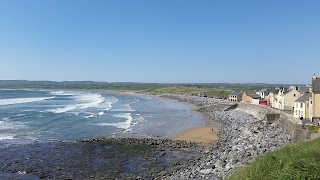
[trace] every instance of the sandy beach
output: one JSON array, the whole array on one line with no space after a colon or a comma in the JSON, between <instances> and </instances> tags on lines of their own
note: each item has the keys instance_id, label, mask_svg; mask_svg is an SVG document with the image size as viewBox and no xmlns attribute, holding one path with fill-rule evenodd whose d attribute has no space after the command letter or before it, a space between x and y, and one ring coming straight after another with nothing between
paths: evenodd
<instances>
[{"instance_id":1,"label":"sandy beach","mask_svg":"<svg viewBox=\"0 0 320 180\"><path fill-rule=\"evenodd\" d=\"M239 167L244 165L261 155L279 148L289 143L293 137L283 128L283 121L277 121L270 124L258 117L263 117L261 107L257 108L239 103L236 109L227 110L234 103L217 99L185 95L164 94L151 96L155 98L164 99L163 106L154 105L158 107L167 107L156 112L162 113L166 110L181 105L176 103L188 104L192 106L182 108L183 113L189 113L189 116L180 116L166 120L161 128L154 128L154 124L150 124L151 128L148 133L148 137L139 138L131 137L135 134L128 134L130 138L113 138L105 137L69 142L48 142L32 143L20 146L8 147L8 150L0 152L0 158L4 163L0 164L0 175L6 179L35 179L39 178L54 179L155 179L224 179ZM143 93L117 92L142 96L149 96ZM157 122L169 116L155 116ZM140 108L151 108L155 106L140 106ZM196 116L192 113L202 114L202 117ZM201 112L197 111L200 106ZM182 125L188 127L183 129ZM89 167L88 164L95 164Z\"/></svg>"},{"instance_id":2,"label":"sandy beach","mask_svg":"<svg viewBox=\"0 0 320 180\"><path fill-rule=\"evenodd\" d=\"M196 127L182 132L177 134L170 139L175 140L181 140L189 142L207 143L211 143L216 141L219 139L218 135L221 125L220 123L212 121L208 121L208 120L204 118L204 121L208 122L204 126L200 127ZM196 105L189 102L183 102L167 98L161 97L157 95L154 95L132 91L115 91L115 92L128 95L137 95L148 96L154 98L162 99L176 103L182 104L186 104L192 107L192 113L203 115L202 113L198 111L199 107L196 106Z\"/></svg>"},{"instance_id":3,"label":"sandy beach","mask_svg":"<svg viewBox=\"0 0 320 180\"><path fill-rule=\"evenodd\" d=\"M210 143L214 142L218 140L219 140L218 133L220 129L221 125L220 123L212 121L208 121L204 116L204 121L206 121L206 125L199 127L193 128L177 134L177 135L171 138L173 140L181 140L189 142ZM142 95L151 96L149 97L164 99L175 103L186 104L190 106L192 106L192 113L204 115L202 113L198 111L199 107L198 108L195 104L188 102L183 102L167 98L162 97L157 95L142 94ZM126 94L137 94L139 93L130 92Z\"/></svg>"},{"instance_id":4,"label":"sandy beach","mask_svg":"<svg viewBox=\"0 0 320 180\"><path fill-rule=\"evenodd\" d=\"M220 128L220 124L216 122L208 122L206 126L191 129L183 132L179 134L172 138L174 140L183 140L189 142L194 142L209 143L217 141L219 138L217 134L219 132Z\"/></svg>"}]
</instances>

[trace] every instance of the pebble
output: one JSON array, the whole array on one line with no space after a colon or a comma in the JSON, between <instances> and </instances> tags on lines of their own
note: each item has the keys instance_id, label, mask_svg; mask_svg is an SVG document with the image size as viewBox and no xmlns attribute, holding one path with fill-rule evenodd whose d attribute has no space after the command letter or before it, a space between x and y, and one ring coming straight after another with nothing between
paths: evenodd
<instances>
[{"instance_id":1,"label":"pebble","mask_svg":"<svg viewBox=\"0 0 320 180\"><path fill-rule=\"evenodd\" d=\"M159 97L175 100L181 102L188 102L206 108L203 112L205 118L222 124L219 134L219 141L210 145L207 150L203 152L203 156L195 163L191 164L184 169L173 174L169 177L165 177L162 179L219 179L224 178L231 174L236 168L249 162L250 162L257 157L266 153L280 148L289 143L291 139L290 135L282 125L280 122L274 122L270 124L262 120L255 117L254 115L259 114L261 117L261 113L256 110L251 108L245 109L243 107L239 109L234 106L234 102L231 102L218 99L184 95L163 94Z\"/></svg>"}]
</instances>

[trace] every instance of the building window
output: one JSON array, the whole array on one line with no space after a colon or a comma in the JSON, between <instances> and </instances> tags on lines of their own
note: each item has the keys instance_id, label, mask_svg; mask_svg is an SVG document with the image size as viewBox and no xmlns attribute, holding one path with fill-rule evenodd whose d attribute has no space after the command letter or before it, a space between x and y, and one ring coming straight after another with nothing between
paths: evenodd
<instances>
[{"instance_id":1,"label":"building window","mask_svg":"<svg viewBox=\"0 0 320 180\"><path fill-rule=\"evenodd\" d=\"M300 108L303 108L303 103L300 103Z\"/></svg>"},{"instance_id":2,"label":"building window","mask_svg":"<svg viewBox=\"0 0 320 180\"><path fill-rule=\"evenodd\" d=\"M294 97L296 97L296 94L294 94Z\"/></svg>"}]
</instances>

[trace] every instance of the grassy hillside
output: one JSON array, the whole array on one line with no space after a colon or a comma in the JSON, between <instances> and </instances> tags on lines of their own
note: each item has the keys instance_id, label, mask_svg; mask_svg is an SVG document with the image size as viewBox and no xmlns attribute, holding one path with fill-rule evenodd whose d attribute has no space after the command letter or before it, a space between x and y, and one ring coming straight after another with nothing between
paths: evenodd
<instances>
[{"instance_id":1,"label":"grassy hillside","mask_svg":"<svg viewBox=\"0 0 320 180\"><path fill-rule=\"evenodd\" d=\"M149 92L160 93L164 93L183 94L201 94L209 96L220 97L228 97L228 95L232 93L232 90L227 89L211 88L200 88L196 87L178 86L170 86L170 87L152 88L148 90Z\"/></svg>"},{"instance_id":2,"label":"grassy hillside","mask_svg":"<svg viewBox=\"0 0 320 180\"><path fill-rule=\"evenodd\" d=\"M279 150L265 155L259 158L248 166L233 174L228 180L237 180L250 179L254 180L259 179L259 180L280 179L285 180L290 179L294 180L299 179L320 179L320 138L307 142L302 142L295 144L289 145Z\"/></svg>"},{"instance_id":3,"label":"grassy hillside","mask_svg":"<svg viewBox=\"0 0 320 180\"><path fill-rule=\"evenodd\" d=\"M234 91L243 91L250 92L254 93L255 90L259 90L265 88L276 87L276 85L270 84L253 84L247 83L241 84L237 83L233 84L223 83L186 83L182 84L154 83L146 83L124 82L105 82L83 81L65 81L61 82L49 81L37 81L15 80L0 80L0 88L9 89L23 89L27 88L38 89L85 89L108 90L120 90L145 91L159 93L165 93L188 94L199 94L217 97L225 98Z\"/></svg>"}]
</instances>

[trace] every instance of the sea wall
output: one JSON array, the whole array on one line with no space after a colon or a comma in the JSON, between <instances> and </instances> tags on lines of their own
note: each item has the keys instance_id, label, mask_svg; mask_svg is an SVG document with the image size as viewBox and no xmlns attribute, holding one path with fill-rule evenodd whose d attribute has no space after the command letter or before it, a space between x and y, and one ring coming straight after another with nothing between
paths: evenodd
<instances>
[{"instance_id":1,"label":"sea wall","mask_svg":"<svg viewBox=\"0 0 320 180\"><path fill-rule=\"evenodd\" d=\"M289 134L291 135L293 143L294 142L302 140L310 139L310 133L306 132L302 127L302 125L300 121L293 116L293 114L288 114L287 112L272 108L259 105L240 103L238 103L237 110L240 110L250 114L260 120L265 120L269 123L272 123L276 121L279 121L282 128L286 129Z\"/></svg>"},{"instance_id":2,"label":"sea wall","mask_svg":"<svg viewBox=\"0 0 320 180\"><path fill-rule=\"evenodd\" d=\"M197 161L190 163L176 171L175 171L169 176L161 177L164 179L178 180L183 179L220 179L226 177L235 170L259 156L264 154L267 152L276 150L291 142L292 138L286 129L282 127L283 123L275 119L274 122L263 120L268 111L262 108L260 112L259 107L253 107L232 102L211 98L206 98L184 95L161 94L160 97L167 98L182 102L188 102L201 107L201 111L208 120L218 122L222 124L222 126L218 135L220 139L216 142L208 145L207 149ZM274 117L281 117L279 115Z\"/></svg>"},{"instance_id":3,"label":"sea wall","mask_svg":"<svg viewBox=\"0 0 320 180\"><path fill-rule=\"evenodd\" d=\"M224 107L224 110L236 110L244 112L250 114L259 120L264 120L271 124L277 122L280 126L286 130L288 134L292 137L292 142L298 142L296 141L306 140L311 138L311 133L303 129L301 121L295 118L292 113L290 113L277 109L269 107L254 104L240 103L236 103L228 101L209 98L191 96L187 95L182 95L162 94L161 97L166 98L173 99L178 101L187 102L194 104L198 106L217 106ZM219 121L219 117L214 117L213 120ZM220 114L216 112L216 115Z\"/></svg>"}]
</instances>

